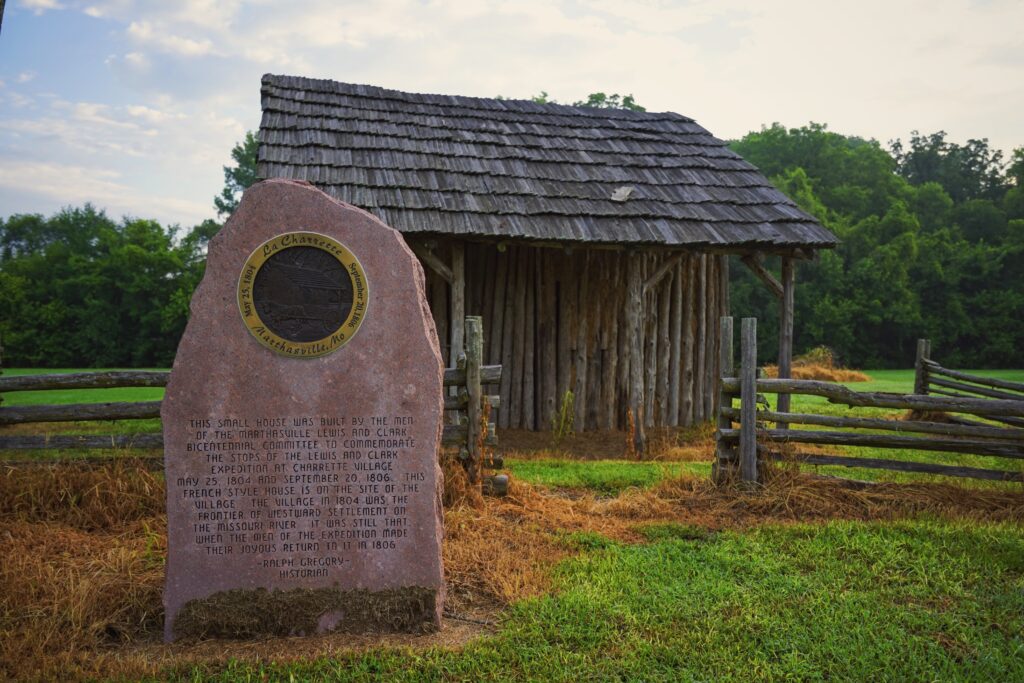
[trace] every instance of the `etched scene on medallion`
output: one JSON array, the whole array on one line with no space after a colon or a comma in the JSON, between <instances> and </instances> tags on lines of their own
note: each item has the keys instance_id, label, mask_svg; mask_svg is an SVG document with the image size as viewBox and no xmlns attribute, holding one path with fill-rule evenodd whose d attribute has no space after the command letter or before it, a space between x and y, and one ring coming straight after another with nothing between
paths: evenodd
<instances>
[{"instance_id":1,"label":"etched scene on medallion","mask_svg":"<svg viewBox=\"0 0 1024 683\"><path fill-rule=\"evenodd\" d=\"M253 300L259 317L272 332L291 342L311 342L320 340L334 333L348 317L353 303L353 286L351 278L341 263L330 253L316 247L298 246L281 250L270 256L257 273L253 287Z\"/></svg>"}]
</instances>

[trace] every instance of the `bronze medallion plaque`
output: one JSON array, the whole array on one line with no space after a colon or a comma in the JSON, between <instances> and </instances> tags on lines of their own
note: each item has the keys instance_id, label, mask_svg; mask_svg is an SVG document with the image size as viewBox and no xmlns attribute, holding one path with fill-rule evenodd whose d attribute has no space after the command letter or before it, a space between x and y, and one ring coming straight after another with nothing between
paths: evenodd
<instances>
[{"instance_id":1,"label":"bronze medallion plaque","mask_svg":"<svg viewBox=\"0 0 1024 683\"><path fill-rule=\"evenodd\" d=\"M365 274L358 260L344 245L327 236L311 232L288 232L262 243L247 259L238 282L238 305L245 325L260 343L277 353L287 356L305 358L322 356L337 350L351 339L365 318L368 293Z\"/></svg>"}]
</instances>

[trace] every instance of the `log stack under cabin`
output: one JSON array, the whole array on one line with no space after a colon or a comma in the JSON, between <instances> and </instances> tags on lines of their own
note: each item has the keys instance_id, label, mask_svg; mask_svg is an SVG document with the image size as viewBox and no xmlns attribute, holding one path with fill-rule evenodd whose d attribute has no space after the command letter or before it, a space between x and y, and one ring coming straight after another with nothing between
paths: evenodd
<instances>
[{"instance_id":1,"label":"log stack under cabin","mask_svg":"<svg viewBox=\"0 0 1024 683\"><path fill-rule=\"evenodd\" d=\"M452 366L464 342L464 316L483 316L486 364L502 364L498 428L549 429L570 391L575 428L587 430L685 426L712 419L717 390L720 317L729 313L729 260L749 266L779 297L781 319L779 372L786 377L792 353L794 262L836 245L836 238L776 188L757 170L690 118L678 114L568 106L525 101L406 93L372 86L267 74L263 77L258 177L306 180L340 200L364 208L401 232L424 266L430 304L447 365ZM782 257L781 279L763 265L767 256Z\"/></svg>"}]
</instances>

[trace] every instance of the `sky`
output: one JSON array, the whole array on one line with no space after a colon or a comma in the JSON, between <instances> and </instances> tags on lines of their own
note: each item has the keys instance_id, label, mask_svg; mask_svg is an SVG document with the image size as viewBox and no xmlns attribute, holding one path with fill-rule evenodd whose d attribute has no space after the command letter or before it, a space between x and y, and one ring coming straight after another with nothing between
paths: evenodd
<instances>
[{"instance_id":1,"label":"sky","mask_svg":"<svg viewBox=\"0 0 1024 683\"><path fill-rule=\"evenodd\" d=\"M370 84L410 92L527 98L545 91L560 102L573 102L593 92L631 94L650 111L674 111L692 117L721 139L733 139L777 121L791 128L818 121L835 131L880 141L945 130L954 143L982 137L1006 154L1024 144L1024 0L816 0L549 0L452 1L414 0L7 0L0 35L0 217L21 213L47 214L89 202L116 218L124 215L189 226L216 215L212 200L224 185L222 166L230 163L230 149L260 122L260 77L266 72Z\"/></svg>"}]
</instances>

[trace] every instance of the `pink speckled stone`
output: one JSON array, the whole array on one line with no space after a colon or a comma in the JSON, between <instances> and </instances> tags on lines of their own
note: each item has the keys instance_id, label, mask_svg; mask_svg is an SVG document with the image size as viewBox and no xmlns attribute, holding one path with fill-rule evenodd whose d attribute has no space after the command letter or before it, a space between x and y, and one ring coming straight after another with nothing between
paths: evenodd
<instances>
[{"instance_id":1,"label":"pink speckled stone","mask_svg":"<svg viewBox=\"0 0 1024 683\"><path fill-rule=\"evenodd\" d=\"M307 183L271 179L249 188L235 214L210 243L206 273L191 302L191 317L177 352L162 409L167 489L168 543L165 638L175 639L174 618L189 601L236 589L290 590L295 588L379 591L415 587L435 591L436 599L423 625L439 627L445 588L441 556L442 535L441 474L437 458L442 424L442 359L426 299L423 270L399 233L366 212L333 199ZM365 317L356 335L341 349L320 358L303 359L281 356L259 344L246 328L238 309L236 290L243 264L255 248L272 237L291 231L319 232L337 240L355 254L364 269L370 294ZM373 471L376 478L386 473L388 481L370 481L357 462L369 466L371 448L360 448L361 459L342 459L353 416L364 418L374 440L378 426L369 417L386 417L390 428L399 416L413 418L405 433L414 443L386 461L392 469ZM377 485L374 503L346 504L337 489L324 500L313 484L307 495L298 483L286 483L296 463L319 462L332 449L339 480L326 486ZM319 447L302 449L298 461L287 461L282 450L268 463L263 436L246 437L262 418L287 418L284 428L295 429L295 418L312 418L309 436ZM360 535L375 529L377 540L394 540L395 548L360 547L353 537L350 549L327 548L346 539L325 540L325 532L352 530L356 517L367 519ZM221 466L242 452L254 452L267 467L263 474L225 474ZM350 422L336 449L326 448L327 439L315 437L322 417L344 417ZM284 508L315 510L316 518L297 518L286 542L269 523ZM190 444L209 440L253 446L236 453L214 453L189 451ZM382 539L389 518L405 518L403 537ZM221 524L263 522L257 531L244 531L246 542ZM332 630L344 614L324 610L318 630ZM289 575L290 570L327 569L320 576ZM405 514L396 514L393 495L405 495ZM352 512L365 507L386 508L384 516ZM215 436L218 420L240 420L224 428ZM298 532L314 535L297 550ZM276 494L281 486L292 486L290 495ZM295 503L296 496L314 504ZM210 420L208 428L195 420Z\"/></svg>"}]
</instances>

